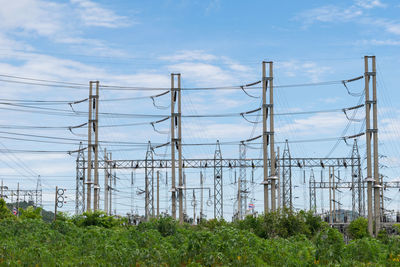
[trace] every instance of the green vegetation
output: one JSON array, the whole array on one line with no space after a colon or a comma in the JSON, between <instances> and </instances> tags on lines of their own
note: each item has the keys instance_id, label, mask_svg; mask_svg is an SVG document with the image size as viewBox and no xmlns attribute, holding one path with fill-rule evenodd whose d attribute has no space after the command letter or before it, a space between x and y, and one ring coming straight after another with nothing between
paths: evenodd
<instances>
[{"instance_id":1,"label":"green vegetation","mask_svg":"<svg viewBox=\"0 0 400 267\"><path fill-rule=\"evenodd\" d=\"M101 212L95 212L71 217L61 214L56 221L49 223L41 219L40 211L31 207L21 211L18 219L6 207L4 201L0 200L0 265L49 266L204 266L309 266L314 265L329 266L394 266L400 262L400 236L392 236L382 233L379 239L370 238L359 229L363 224L358 221L354 223L354 239L345 245L343 235L310 213L304 212L295 213L287 211L271 213L257 217L248 217L241 221L230 223L220 220L203 221L200 225L194 226L187 224L180 225L170 217L163 217L135 226L128 225L126 220L108 216Z\"/></svg>"}]
</instances>

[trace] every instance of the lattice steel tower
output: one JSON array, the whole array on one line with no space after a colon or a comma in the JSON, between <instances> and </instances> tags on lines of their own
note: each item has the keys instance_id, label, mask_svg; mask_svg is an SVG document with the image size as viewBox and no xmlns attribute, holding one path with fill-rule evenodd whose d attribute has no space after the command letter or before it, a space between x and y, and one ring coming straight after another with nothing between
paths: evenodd
<instances>
[{"instance_id":1,"label":"lattice steel tower","mask_svg":"<svg viewBox=\"0 0 400 267\"><path fill-rule=\"evenodd\" d=\"M286 140L282 158L282 204L284 208L288 208L292 209L293 208L292 197L292 182L291 157L289 147L288 140Z\"/></svg>"},{"instance_id":2,"label":"lattice steel tower","mask_svg":"<svg viewBox=\"0 0 400 267\"><path fill-rule=\"evenodd\" d=\"M41 177L42 176L38 175L35 195L35 206L38 207L42 207L42 190Z\"/></svg>"},{"instance_id":3,"label":"lattice steel tower","mask_svg":"<svg viewBox=\"0 0 400 267\"><path fill-rule=\"evenodd\" d=\"M148 143L148 148L146 153L145 166L145 219L148 220L150 216L154 217L155 213L154 208L154 169L153 152L150 141Z\"/></svg>"},{"instance_id":4,"label":"lattice steel tower","mask_svg":"<svg viewBox=\"0 0 400 267\"><path fill-rule=\"evenodd\" d=\"M82 214L85 210L85 156L83 147L82 142L80 142L76 163L76 186L75 207L75 214Z\"/></svg>"},{"instance_id":5,"label":"lattice steel tower","mask_svg":"<svg viewBox=\"0 0 400 267\"><path fill-rule=\"evenodd\" d=\"M352 218L353 220L359 216L363 216L364 195L363 191L364 191L362 182L361 167L361 162L358 147L357 139L354 139L354 142L352 150L352 170L351 168L352 174Z\"/></svg>"},{"instance_id":6,"label":"lattice steel tower","mask_svg":"<svg viewBox=\"0 0 400 267\"><path fill-rule=\"evenodd\" d=\"M247 206L248 190L247 184L246 169L245 164L246 166L246 160L245 162L246 156L246 148L245 144L241 143L240 145L239 143L239 183L240 187L239 190L240 196L240 200L239 219L243 219L243 217L246 213Z\"/></svg>"},{"instance_id":7,"label":"lattice steel tower","mask_svg":"<svg viewBox=\"0 0 400 267\"><path fill-rule=\"evenodd\" d=\"M222 168L222 155L220 147L219 141L217 141L216 148L214 156L214 218L222 219L223 217L223 192L222 173L223 175Z\"/></svg>"},{"instance_id":8,"label":"lattice steel tower","mask_svg":"<svg viewBox=\"0 0 400 267\"><path fill-rule=\"evenodd\" d=\"M316 207L317 209L316 202L316 189L315 178L313 169L311 169L310 176L309 184L309 188L310 196L309 195L310 201L310 210L316 213Z\"/></svg>"}]
</instances>

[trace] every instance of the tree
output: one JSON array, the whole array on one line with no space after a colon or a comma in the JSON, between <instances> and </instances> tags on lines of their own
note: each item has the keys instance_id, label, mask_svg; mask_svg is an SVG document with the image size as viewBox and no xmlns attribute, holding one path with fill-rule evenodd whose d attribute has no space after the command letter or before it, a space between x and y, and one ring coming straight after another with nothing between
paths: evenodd
<instances>
[{"instance_id":1,"label":"tree","mask_svg":"<svg viewBox=\"0 0 400 267\"><path fill-rule=\"evenodd\" d=\"M350 238L355 239L359 239L370 236L368 230L368 221L367 219L363 217L359 217L351 222L349 225L348 230L347 230L350 237Z\"/></svg>"}]
</instances>

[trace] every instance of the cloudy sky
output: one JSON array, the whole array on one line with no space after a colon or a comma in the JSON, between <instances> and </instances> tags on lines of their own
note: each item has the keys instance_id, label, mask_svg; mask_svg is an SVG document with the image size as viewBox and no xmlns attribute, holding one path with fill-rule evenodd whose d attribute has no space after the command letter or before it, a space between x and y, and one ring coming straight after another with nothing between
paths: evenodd
<instances>
[{"instance_id":1,"label":"cloudy sky","mask_svg":"<svg viewBox=\"0 0 400 267\"><path fill-rule=\"evenodd\" d=\"M170 72L182 73L182 88L226 87L251 83L261 79L261 62L268 59L274 62L276 140L282 153L284 140L289 139L292 157L348 157L352 146L336 139L365 131L363 108L353 115L356 121L349 121L341 110L364 102L360 93L364 86L362 80L347 85L350 93L339 81L361 76L364 72L363 55L377 55L380 151L382 171L388 181L399 179L400 157L398 92L400 32L400 2L392 0L318 1L314 0L277 2L273 1L171 1L97 1L81 0L59 1L30 0L8 1L0 0L0 85L2 89L0 128L0 176L9 188L15 189L19 181L22 189L35 189L37 174L42 176L45 208L50 208L53 200L53 192L56 185L67 188L69 198L63 210L74 212L75 164L76 154L70 155L66 152L78 149L79 140L86 140L87 128L67 129L88 121L86 115L75 111L87 112L87 101L73 106L73 111L67 103L88 98L88 82L98 80L103 85L151 88L146 90L101 90L99 111L104 113L149 114L158 115L151 118L140 118L136 116L100 116L99 140L113 142L136 142L137 146L103 142L101 147L111 151L114 159L141 159L145 157L146 143L162 144L168 141L169 122L157 124L157 133L149 123L168 115L169 94L156 98L154 104L149 96L164 92L170 87ZM238 158L238 141L257 136L262 132L261 124L248 123L239 114L260 107L261 88L248 89L250 97L240 90L202 90L182 91L182 113L188 115L218 114L238 114L233 117L182 118L183 142L187 144L200 143L213 144L208 146L186 146L183 151L185 158L213 158L216 140L235 143L222 145L222 155L227 158ZM131 171L119 171L117 175L117 213L124 214L131 209L143 213L143 195L136 194L145 186L142 171L132 174L135 178L131 187ZM234 170L224 170L226 219L231 217L235 206ZM294 170L295 189L296 208L308 208L307 189L303 182L303 170ZM260 181L262 173L258 170L253 175L248 171L251 202L255 203L256 210L263 210ZM247 158L257 158L262 156L258 139L247 149ZM199 185L199 170L185 170L189 186ZM395 190L387 191L389 209L397 209L400 202ZM37 79L84 84L81 86L45 86ZM162 186L162 210L167 210L168 186ZM346 208L351 208L349 192L342 192L340 199ZM187 198L188 213L192 214L193 192L189 191ZM359 140L361 158L365 157L365 136ZM212 185L212 170L205 170L206 184ZM61 101L47 106L30 100ZM341 172L342 179L350 180L350 171L344 168ZM162 157L170 148L156 149L157 157ZM295 113L333 109L338 111L300 114ZM328 85L315 85L328 81L337 81ZM284 87L285 85L310 84L314 85ZM250 116L249 120L259 120L258 116ZM206 206L208 217L213 210ZM201 192L195 191L197 201ZM325 198L323 205L326 209L328 203ZM113 99L125 99L120 101L104 101ZM165 183L165 170L161 179ZM131 201L131 189L135 197ZM314 142L326 138L330 140ZM307 180L310 170L306 170ZM304 140L309 142L295 143Z\"/></svg>"}]
</instances>

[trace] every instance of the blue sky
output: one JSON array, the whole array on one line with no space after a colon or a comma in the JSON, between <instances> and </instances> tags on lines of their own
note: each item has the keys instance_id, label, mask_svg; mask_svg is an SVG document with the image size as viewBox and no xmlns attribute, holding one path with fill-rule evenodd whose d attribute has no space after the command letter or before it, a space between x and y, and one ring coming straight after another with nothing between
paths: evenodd
<instances>
[{"instance_id":1,"label":"blue sky","mask_svg":"<svg viewBox=\"0 0 400 267\"><path fill-rule=\"evenodd\" d=\"M0 10L0 74L88 84L89 80L98 80L103 84L165 88L170 86L170 72L181 72L183 87L208 87L246 84L261 79L261 60L274 60L275 84L282 85L344 80L363 75L363 55L376 55L378 66L379 127L381 163L388 167L382 169L388 181L398 179L400 144L398 140L400 116L398 104L400 96L398 92L400 32L400 2L384 0L327 1L183 1L97 1L81 0L59 1L22 0L13 2L3 1ZM44 198L46 209L52 206L52 189L57 185L70 189L70 199L63 210L73 212L75 158L66 154L8 153L4 149L0 157L0 175L8 186L14 188L19 181L25 189L34 188L37 173L41 175L46 193ZM343 85L275 88L275 113L281 113L345 108L357 105L359 98L348 95ZM342 112L299 115L276 116L276 141L303 140L330 137L340 137L348 121ZM186 143L213 143L218 139L222 141L239 141L261 134L261 124L254 127L239 116L232 118L183 118L183 138ZM244 112L259 107L260 100L251 98L237 90L214 90L210 91L187 91L183 93L183 114L212 114ZM0 81L3 99L78 100L87 98L87 90L78 90L37 86ZM75 126L85 122L85 117L62 117L3 109L0 125ZM144 126L101 128L100 140L163 143L168 140L168 135L160 135L148 124ZM132 101L101 102L100 112L154 114L168 114L169 110L159 110L154 107L150 98ZM0 142L8 149L72 151L78 148L76 144L51 144L8 139L16 134L2 133ZM325 157L336 142L291 143L292 157ZM123 214L131 209L130 190L130 172L120 171L117 212ZM66 129L51 130L35 129L6 129L0 131L7 132L84 139L85 129L78 129L72 133ZM225 170L225 218L230 218L234 209L233 171ZM154 95L161 91L102 91L100 98L105 99ZM144 145L131 151L118 151L122 147L110 146L114 159L139 159L145 156ZM214 146L184 148L184 158L209 158L213 156ZM257 210L262 211L261 171L256 171L251 195ZM296 208L304 208L308 200L304 198L304 187L301 183L301 171L296 171ZM107 118L100 118L100 126L151 121L137 118ZM342 141L331 155L339 157L348 156L351 148ZM389 209L397 209L399 202L396 190L387 191ZM224 157L238 157L238 146L221 146ZM198 185L199 170L187 170L188 185ZM356 134L363 130L362 123L353 122L345 135ZM135 194L134 209L143 212L143 197ZM143 173L137 172L134 191L143 188ZM363 80L348 85L351 91L360 92L363 88ZM248 157L260 157L260 149L248 149ZM350 208L349 193L343 193L342 198L345 208ZM365 136L359 139L361 155L365 154ZM168 105L168 95L156 100L159 105ZM212 185L212 172L208 169L205 183ZM76 110L87 111L87 103L74 106ZM191 192L188 196L188 213L192 215L191 198ZM49 107L70 110L68 104ZM159 126L160 130L168 131L168 122ZM257 96L261 95L261 90L251 89L251 93ZM361 109L356 117L362 119L365 113ZM344 169L341 173L349 179L349 171ZM166 200L167 188L163 188L163 195ZM209 217L212 210L208 207Z\"/></svg>"}]
</instances>

